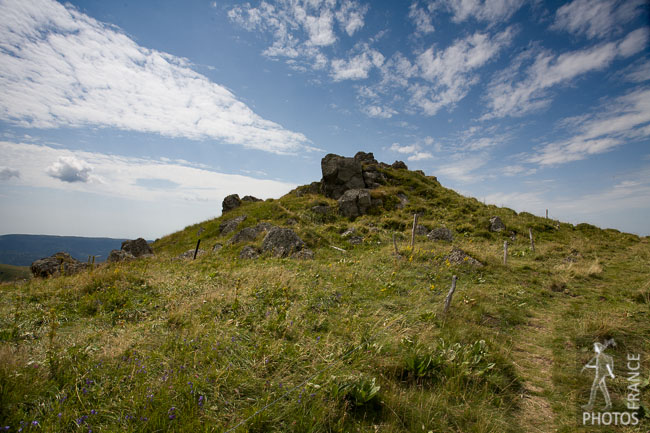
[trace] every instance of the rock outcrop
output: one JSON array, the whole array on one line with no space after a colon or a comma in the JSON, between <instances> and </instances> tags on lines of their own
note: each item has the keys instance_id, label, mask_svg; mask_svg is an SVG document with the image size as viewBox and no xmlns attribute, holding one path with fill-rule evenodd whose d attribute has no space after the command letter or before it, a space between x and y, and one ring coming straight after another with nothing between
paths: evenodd
<instances>
[{"instance_id":1,"label":"rock outcrop","mask_svg":"<svg viewBox=\"0 0 650 433\"><path fill-rule=\"evenodd\" d=\"M426 227L422 225L418 224L415 229L415 234L420 236L424 236L428 234L429 233L429 229Z\"/></svg>"},{"instance_id":2,"label":"rock outcrop","mask_svg":"<svg viewBox=\"0 0 650 433\"><path fill-rule=\"evenodd\" d=\"M338 199L339 211L343 216L354 218L366 214L373 204L369 189L349 189Z\"/></svg>"},{"instance_id":3,"label":"rock outcrop","mask_svg":"<svg viewBox=\"0 0 650 433\"><path fill-rule=\"evenodd\" d=\"M37 260L31 264L31 271L34 277L42 277L44 278L52 275L56 276L61 274L66 275L71 275L77 273L86 269L87 265L75 259L65 252L58 252L51 256Z\"/></svg>"},{"instance_id":4,"label":"rock outcrop","mask_svg":"<svg viewBox=\"0 0 650 433\"><path fill-rule=\"evenodd\" d=\"M279 257L286 257L303 249L304 247L304 243L293 230L287 228L275 227L268 232L263 241L261 249L265 252L270 251L275 255Z\"/></svg>"},{"instance_id":5,"label":"rock outcrop","mask_svg":"<svg viewBox=\"0 0 650 433\"><path fill-rule=\"evenodd\" d=\"M406 164L402 161L395 161L391 166L392 168L397 169L403 169L408 170L408 168Z\"/></svg>"},{"instance_id":6,"label":"rock outcrop","mask_svg":"<svg viewBox=\"0 0 650 433\"><path fill-rule=\"evenodd\" d=\"M180 259L194 259L195 249L190 249L181 254L176 258ZM197 258L207 253L206 252L206 251L200 248L197 252L196 256Z\"/></svg>"},{"instance_id":7,"label":"rock outcrop","mask_svg":"<svg viewBox=\"0 0 650 433\"><path fill-rule=\"evenodd\" d=\"M263 201L263 200L250 195L246 195L240 200L243 202L251 203L254 202L258 202Z\"/></svg>"},{"instance_id":8,"label":"rock outcrop","mask_svg":"<svg viewBox=\"0 0 650 433\"><path fill-rule=\"evenodd\" d=\"M252 227L248 227L243 229L234 235L227 243L232 244L243 242L247 242L254 241L261 232L268 231L275 227L275 226L267 222L259 222L256 226Z\"/></svg>"},{"instance_id":9,"label":"rock outcrop","mask_svg":"<svg viewBox=\"0 0 650 433\"><path fill-rule=\"evenodd\" d=\"M247 215L241 215L241 216L225 221L220 224L220 233L223 235L227 234L235 230L241 223L247 219Z\"/></svg>"},{"instance_id":10,"label":"rock outcrop","mask_svg":"<svg viewBox=\"0 0 650 433\"><path fill-rule=\"evenodd\" d=\"M259 253L256 248L253 248L255 247L248 245L250 246L245 246L241 251L239 257L241 259L255 259L259 257Z\"/></svg>"},{"instance_id":11,"label":"rock outcrop","mask_svg":"<svg viewBox=\"0 0 650 433\"><path fill-rule=\"evenodd\" d=\"M431 240L440 240L449 242L453 241L453 233L448 228L444 227L437 227L427 234L427 237Z\"/></svg>"},{"instance_id":12,"label":"rock outcrop","mask_svg":"<svg viewBox=\"0 0 650 433\"><path fill-rule=\"evenodd\" d=\"M459 265L466 264L478 267L482 267L483 265L482 263L475 259L470 256L462 250L456 247L454 247L449 255L444 258L452 264Z\"/></svg>"},{"instance_id":13,"label":"rock outcrop","mask_svg":"<svg viewBox=\"0 0 650 433\"><path fill-rule=\"evenodd\" d=\"M129 252L122 250L112 250L109 254L107 260L109 263L113 263L132 260L135 259L135 256Z\"/></svg>"},{"instance_id":14,"label":"rock outcrop","mask_svg":"<svg viewBox=\"0 0 650 433\"><path fill-rule=\"evenodd\" d=\"M384 175L378 169L378 163L372 153L358 152L353 158L345 157L333 154L326 155L321 161L322 179L320 183L321 192L326 196L338 200L346 191L354 189L370 189L375 188L386 182Z\"/></svg>"},{"instance_id":15,"label":"rock outcrop","mask_svg":"<svg viewBox=\"0 0 650 433\"><path fill-rule=\"evenodd\" d=\"M153 255L153 250L144 238L140 238L133 240L129 240L122 242L121 249L131 254L135 257L139 257L147 255Z\"/></svg>"},{"instance_id":16,"label":"rock outcrop","mask_svg":"<svg viewBox=\"0 0 650 433\"><path fill-rule=\"evenodd\" d=\"M497 216L493 216L495 217L491 217L489 221L490 225L489 229L493 232L498 232L504 230L506 228L504 224L501 219Z\"/></svg>"},{"instance_id":17,"label":"rock outcrop","mask_svg":"<svg viewBox=\"0 0 650 433\"><path fill-rule=\"evenodd\" d=\"M240 205L241 207L241 200L238 195L239 194L232 194L225 197L222 203L222 213L224 213L239 207Z\"/></svg>"}]
</instances>

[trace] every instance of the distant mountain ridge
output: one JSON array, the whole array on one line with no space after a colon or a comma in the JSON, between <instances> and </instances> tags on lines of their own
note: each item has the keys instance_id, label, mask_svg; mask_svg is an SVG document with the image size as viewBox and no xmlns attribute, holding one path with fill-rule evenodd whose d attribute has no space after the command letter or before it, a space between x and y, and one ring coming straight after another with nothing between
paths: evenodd
<instances>
[{"instance_id":1,"label":"distant mountain ridge","mask_svg":"<svg viewBox=\"0 0 650 433\"><path fill-rule=\"evenodd\" d=\"M105 261L112 249L121 249L121 244L125 239L93 237L11 234L6 235L0 235L0 263L18 266L29 266L34 261L61 251L65 251L78 260L87 261L89 255L98 256L96 260L100 262Z\"/></svg>"}]
</instances>

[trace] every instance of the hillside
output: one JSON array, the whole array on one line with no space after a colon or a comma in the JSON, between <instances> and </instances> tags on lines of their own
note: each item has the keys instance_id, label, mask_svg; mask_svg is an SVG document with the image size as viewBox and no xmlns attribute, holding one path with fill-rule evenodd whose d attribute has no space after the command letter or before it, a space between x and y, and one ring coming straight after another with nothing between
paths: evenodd
<instances>
[{"instance_id":1,"label":"hillside","mask_svg":"<svg viewBox=\"0 0 650 433\"><path fill-rule=\"evenodd\" d=\"M98 256L96 261L105 261L111 250L120 248L121 242L126 239L100 238L68 236L36 235L11 234L7 235L0 235L0 263L18 266L29 266L36 260L49 256L60 251L65 251L78 260L86 262L90 255Z\"/></svg>"},{"instance_id":2,"label":"hillside","mask_svg":"<svg viewBox=\"0 0 650 433\"><path fill-rule=\"evenodd\" d=\"M581 405L588 402L593 373L580 371L593 355L593 343L614 339L617 344L606 349L615 360L616 378L607 381L616 412L626 411L626 354L641 354L639 423L635 426L602 427L602 431L649 431L650 239L584 224L577 226L483 204L444 187L432 176L384 165L377 169L385 182L370 191L373 205L367 213L351 220L337 213L338 202L317 192L313 185L301 187L278 199L244 203L216 219L200 222L154 242L155 257L105 265L81 274L0 285L0 423L15 432L22 426L44 431L387 432L588 432L594 428L579 426ZM243 248L263 245L264 231L257 231L244 242L228 243L243 229L257 227L262 222L292 229L314 254L314 259L280 258L263 251L257 259L238 258ZM411 225L417 212L422 233L444 226L454 235L451 242L417 235L411 249ZM194 248L199 237L206 252L194 260L177 258L181 253ZM454 274L458 279L449 312L443 315L443 305ZM247 215L228 235L221 234L221 225L243 215ZM506 230L490 231L490 217L500 217ZM503 241L509 242L507 264L503 263ZM534 235L535 251L530 248L529 228ZM600 394L595 406L605 405Z\"/></svg>"},{"instance_id":3,"label":"hillside","mask_svg":"<svg viewBox=\"0 0 650 433\"><path fill-rule=\"evenodd\" d=\"M0 282L11 281L22 279L27 279L31 278L31 273L29 268L25 266L16 266L10 265L0 264Z\"/></svg>"}]
</instances>

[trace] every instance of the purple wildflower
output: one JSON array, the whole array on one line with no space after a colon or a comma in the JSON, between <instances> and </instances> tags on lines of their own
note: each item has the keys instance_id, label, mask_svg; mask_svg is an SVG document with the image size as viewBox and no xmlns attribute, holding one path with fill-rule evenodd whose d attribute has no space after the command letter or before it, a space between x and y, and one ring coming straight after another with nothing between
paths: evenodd
<instances>
[{"instance_id":1,"label":"purple wildflower","mask_svg":"<svg viewBox=\"0 0 650 433\"><path fill-rule=\"evenodd\" d=\"M93 409L92 409L90 413L93 415L97 414L97 411Z\"/></svg>"},{"instance_id":2,"label":"purple wildflower","mask_svg":"<svg viewBox=\"0 0 650 433\"><path fill-rule=\"evenodd\" d=\"M198 403L199 407L203 407L204 401L204 396L202 395L200 395L198 401Z\"/></svg>"}]
</instances>

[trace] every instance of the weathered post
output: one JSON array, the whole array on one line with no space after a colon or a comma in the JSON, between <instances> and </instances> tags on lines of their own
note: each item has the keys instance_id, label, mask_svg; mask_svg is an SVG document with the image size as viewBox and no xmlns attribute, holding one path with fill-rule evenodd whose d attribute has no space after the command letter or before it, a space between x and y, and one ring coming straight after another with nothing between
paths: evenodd
<instances>
[{"instance_id":1,"label":"weathered post","mask_svg":"<svg viewBox=\"0 0 650 433\"><path fill-rule=\"evenodd\" d=\"M200 239L198 239L194 254L193 259L194 260L196 259L200 243Z\"/></svg>"},{"instance_id":2,"label":"weathered post","mask_svg":"<svg viewBox=\"0 0 650 433\"><path fill-rule=\"evenodd\" d=\"M534 239L533 237L532 228L529 228L529 235L531 247L532 252L534 253L535 251Z\"/></svg>"},{"instance_id":3,"label":"weathered post","mask_svg":"<svg viewBox=\"0 0 650 433\"><path fill-rule=\"evenodd\" d=\"M548 209L546 209L546 219L548 219Z\"/></svg>"},{"instance_id":4,"label":"weathered post","mask_svg":"<svg viewBox=\"0 0 650 433\"><path fill-rule=\"evenodd\" d=\"M418 213L414 214L414 217L412 229L411 246L411 250L413 250L414 246L415 239L415 235L418 218Z\"/></svg>"},{"instance_id":5,"label":"weathered post","mask_svg":"<svg viewBox=\"0 0 650 433\"><path fill-rule=\"evenodd\" d=\"M504 245L503 264L506 265L507 265L507 257L508 245L507 241L504 241Z\"/></svg>"},{"instance_id":6,"label":"weathered post","mask_svg":"<svg viewBox=\"0 0 650 433\"><path fill-rule=\"evenodd\" d=\"M457 276L453 274L452 279L452 285L450 290L445 300L445 304L443 312L444 315L446 315L450 306L452 299L452 297L455 291L456 286Z\"/></svg>"}]
</instances>

